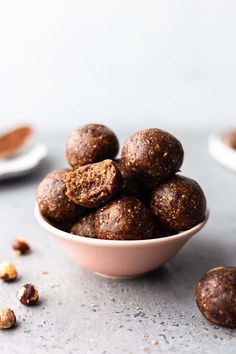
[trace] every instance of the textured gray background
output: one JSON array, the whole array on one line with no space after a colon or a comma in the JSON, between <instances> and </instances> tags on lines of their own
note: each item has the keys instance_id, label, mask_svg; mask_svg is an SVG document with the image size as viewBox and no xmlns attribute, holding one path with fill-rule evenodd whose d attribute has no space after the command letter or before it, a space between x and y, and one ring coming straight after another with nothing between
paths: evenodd
<instances>
[{"instance_id":1,"label":"textured gray background","mask_svg":"<svg viewBox=\"0 0 236 354\"><path fill-rule=\"evenodd\" d=\"M204 320L197 308L194 299L194 290L196 282L206 270L214 266L223 264L236 265L236 221L235 216L236 178L234 174L224 169L211 160L207 152L207 133L177 133L183 142L186 154L182 173L197 179L202 185L206 193L211 213L209 222L203 231L194 237L177 256L162 268L137 279L122 281L103 279L83 269L67 257L56 241L38 226L33 216L34 196L36 185L49 170L65 165L64 146L68 132L59 133L47 134L42 137L49 145L49 158L33 175L23 179L0 183L0 260L7 259L13 260L17 266L20 276L18 281L10 284L0 283L0 306L8 306L14 309L18 320L17 326L14 330L0 331L0 354L35 353L66 354L73 353L86 354L91 352L100 354L131 353L190 353L194 354L221 353L236 353L236 332L213 325ZM27 282L32 282L38 286L41 298L40 304L33 308L27 308L20 304L16 298L16 292L20 285ZM34 251L29 255L24 257L17 257L12 254L10 243L17 236L28 238ZM122 139L131 132L127 131L120 134ZM157 339L160 343L153 346L152 339Z\"/></svg>"},{"instance_id":2,"label":"textured gray background","mask_svg":"<svg viewBox=\"0 0 236 354\"><path fill-rule=\"evenodd\" d=\"M234 124L236 113L235 93L236 89L236 0L97 0L43 0L39 1L25 0L0 1L0 126L5 123L14 125L16 121L29 120L42 127L54 126L67 127L70 121L71 126L78 125L78 119L83 123L90 119L117 127L122 126L124 121L131 126L141 127L146 124L151 126L156 119L163 129L175 126L198 128L199 124L210 127L224 123Z\"/></svg>"}]
</instances>

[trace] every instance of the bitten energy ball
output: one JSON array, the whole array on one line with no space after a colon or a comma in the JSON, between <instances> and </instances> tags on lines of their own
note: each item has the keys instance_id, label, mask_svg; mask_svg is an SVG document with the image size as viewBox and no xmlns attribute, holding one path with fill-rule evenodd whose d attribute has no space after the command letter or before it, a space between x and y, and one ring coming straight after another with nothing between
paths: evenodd
<instances>
[{"instance_id":1,"label":"bitten energy ball","mask_svg":"<svg viewBox=\"0 0 236 354\"><path fill-rule=\"evenodd\" d=\"M177 176L156 187L153 192L151 200L151 206L154 213L158 218L168 229L178 231L190 229L204 219L206 211L206 201L204 193L198 183L192 179L181 176Z\"/></svg>"},{"instance_id":2,"label":"bitten energy ball","mask_svg":"<svg viewBox=\"0 0 236 354\"><path fill-rule=\"evenodd\" d=\"M122 164L124 169L128 175L135 177L147 184L157 184L178 172L182 164L184 153L181 143L173 136L167 132L154 128L140 131L128 138L123 147L122 152Z\"/></svg>"},{"instance_id":3,"label":"bitten energy ball","mask_svg":"<svg viewBox=\"0 0 236 354\"><path fill-rule=\"evenodd\" d=\"M14 313L11 309L7 308L2 308L1 306L0 311L0 329L8 329L13 328L16 323L16 317Z\"/></svg>"},{"instance_id":4,"label":"bitten energy ball","mask_svg":"<svg viewBox=\"0 0 236 354\"><path fill-rule=\"evenodd\" d=\"M97 237L101 239L120 240L130 240L147 239L153 236L154 229L154 225L152 217L149 211L140 201L133 197L124 197L114 201L106 206L97 211L96 216L96 229Z\"/></svg>"},{"instance_id":5,"label":"bitten energy ball","mask_svg":"<svg viewBox=\"0 0 236 354\"><path fill-rule=\"evenodd\" d=\"M70 232L75 235L83 236L88 237L96 238L95 223L95 212L94 212L80 218L72 227Z\"/></svg>"},{"instance_id":6,"label":"bitten energy ball","mask_svg":"<svg viewBox=\"0 0 236 354\"><path fill-rule=\"evenodd\" d=\"M1 279L6 282L14 281L17 277L17 271L15 266L12 262L8 261L5 261L0 264L0 279Z\"/></svg>"},{"instance_id":7,"label":"bitten energy ball","mask_svg":"<svg viewBox=\"0 0 236 354\"><path fill-rule=\"evenodd\" d=\"M78 216L84 212L84 208L80 208L71 200L70 200L66 194L65 178L70 170L68 169L59 169L48 174L40 184L37 190L36 196L40 211L42 214L50 219L57 221L64 221L72 219Z\"/></svg>"},{"instance_id":8,"label":"bitten energy ball","mask_svg":"<svg viewBox=\"0 0 236 354\"><path fill-rule=\"evenodd\" d=\"M98 162L107 159L113 159L117 154L119 149L119 145L118 140L116 136L110 129L103 125L95 124L88 124L79 128L74 131L69 139L66 149L66 153L68 161L72 167L76 167L86 165L92 163Z\"/></svg>"},{"instance_id":9,"label":"bitten energy ball","mask_svg":"<svg viewBox=\"0 0 236 354\"><path fill-rule=\"evenodd\" d=\"M122 183L122 178L121 174L119 170L113 161L109 160L104 160L104 161L79 167L73 171L68 173L66 179L66 187L67 189L66 194L73 202L88 208L97 208L103 205L110 200L120 191Z\"/></svg>"},{"instance_id":10,"label":"bitten energy ball","mask_svg":"<svg viewBox=\"0 0 236 354\"><path fill-rule=\"evenodd\" d=\"M221 266L212 269L205 274L203 276L199 281L196 288L196 292L195 296L198 307L201 312L206 319L216 324L224 326L231 328L236 328L236 268L227 266Z\"/></svg>"},{"instance_id":11,"label":"bitten energy ball","mask_svg":"<svg viewBox=\"0 0 236 354\"><path fill-rule=\"evenodd\" d=\"M25 284L25 285L21 287L19 291L17 296L19 300L23 305L30 306L34 305L38 302L39 296L38 290L37 287L32 284Z\"/></svg>"}]
</instances>

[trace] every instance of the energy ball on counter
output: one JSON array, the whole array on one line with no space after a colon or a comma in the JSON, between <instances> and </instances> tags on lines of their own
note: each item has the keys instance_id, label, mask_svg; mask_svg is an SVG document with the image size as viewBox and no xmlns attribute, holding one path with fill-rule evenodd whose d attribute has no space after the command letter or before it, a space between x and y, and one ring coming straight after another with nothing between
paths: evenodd
<instances>
[{"instance_id":1,"label":"energy ball on counter","mask_svg":"<svg viewBox=\"0 0 236 354\"><path fill-rule=\"evenodd\" d=\"M189 178L181 176L175 176L175 177L156 187L152 194L151 203L151 207L155 215L157 216L161 223L171 230L180 231L189 229L196 225L204 219L206 211L206 199L203 191L197 182Z\"/></svg>"},{"instance_id":2,"label":"energy ball on counter","mask_svg":"<svg viewBox=\"0 0 236 354\"><path fill-rule=\"evenodd\" d=\"M15 326L16 322L16 318L15 314L11 309L7 308L0 307L0 329L9 329Z\"/></svg>"},{"instance_id":3,"label":"energy ball on counter","mask_svg":"<svg viewBox=\"0 0 236 354\"><path fill-rule=\"evenodd\" d=\"M64 221L73 219L78 216L84 213L84 209L79 207L71 200L70 200L66 194L65 178L70 170L68 169L58 169L48 174L39 185L37 190L36 197L40 211L44 216L55 221Z\"/></svg>"},{"instance_id":4,"label":"energy ball on counter","mask_svg":"<svg viewBox=\"0 0 236 354\"><path fill-rule=\"evenodd\" d=\"M67 190L66 193L67 195L73 202L88 208L96 208L100 207L111 200L121 190L122 182L122 177L120 172L118 168L115 163L111 160L104 160L104 161L79 167L73 171L68 173L65 181Z\"/></svg>"},{"instance_id":5,"label":"energy ball on counter","mask_svg":"<svg viewBox=\"0 0 236 354\"><path fill-rule=\"evenodd\" d=\"M147 184L154 185L159 183L178 172L183 162L184 152L181 143L172 135L165 131L155 128L138 131L126 140L122 150L122 164L125 171L128 175L135 177Z\"/></svg>"},{"instance_id":6,"label":"energy ball on counter","mask_svg":"<svg viewBox=\"0 0 236 354\"><path fill-rule=\"evenodd\" d=\"M218 325L225 326L231 328L236 328L236 268L228 266L221 266L214 268L204 274L197 284L195 296L198 307L204 317L208 320Z\"/></svg>"},{"instance_id":7,"label":"energy ball on counter","mask_svg":"<svg viewBox=\"0 0 236 354\"><path fill-rule=\"evenodd\" d=\"M80 218L72 227L70 232L75 235L79 235L80 236L96 238L95 223L95 212L94 212Z\"/></svg>"},{"instance_id":8,"label":"energy ball on counter","mask_svg":"<svg viewBox=\"0 0 236 354\"><path fill-rule=\"evenodd\" d=\"M110 129L103 125L95 124L87 124L79 128L74 131L68 141L66 149L66 153L68 161L72 167L76 168L76 167L85 165L101 161L107 159L113 159L117 155L119 148L119 144L118 140L116 136Z\"/></svg>"},{"instance_id":9,"label":"energy ball on counter","mask_svg":"<svg viewBox=\"0 0 236 354\"><path fill-rule=\"evenodd\" d=\"M148 239L152 237L154 232L154 224L152 216L148 209L137 199L133 197L123 197L116 200L107 205L96 212L96 224L95 222L97 238L101 239L120 240L129 240Z\"/></svg>"}]
</instances>

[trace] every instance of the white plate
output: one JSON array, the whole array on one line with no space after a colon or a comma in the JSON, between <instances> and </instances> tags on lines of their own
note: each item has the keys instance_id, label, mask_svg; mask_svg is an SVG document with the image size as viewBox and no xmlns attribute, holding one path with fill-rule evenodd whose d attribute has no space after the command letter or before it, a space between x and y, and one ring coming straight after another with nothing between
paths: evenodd
<instances>
[{"instance_id":1,"label":"white plate","mask_svg":"<svg viewBox=\"0 0 236 354\"><path fill-rule=\"evenodd\" d=\"M229 147L224 141L224 137L226 133L230 130L224 131L226 130L221 130L212 133L209 138L208 147L209 147L209 151L212 157L218 162L224 166L232 170L236 171L236 150L233 150L235 149Z\"/></svg>"},{"instance_id":2,"label":"white plate","mask_svg":"<svg viewBox=\"0 0 236 354\"><path fill-rule=\"evenodd\" d=\"M34 146L29 150L22 154L17 156L17 157L7 160L0 160L0 180L16 177L24 175L29 173L37 167L42 160L46 157L47 153L47 149L45 145L43 144L38 144Z\"/></svg>"}]
</instances>

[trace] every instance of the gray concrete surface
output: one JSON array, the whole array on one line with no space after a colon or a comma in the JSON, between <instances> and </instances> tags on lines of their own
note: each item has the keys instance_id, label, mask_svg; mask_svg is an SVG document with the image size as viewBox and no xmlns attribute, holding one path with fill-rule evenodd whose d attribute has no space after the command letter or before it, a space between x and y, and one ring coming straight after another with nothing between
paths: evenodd
<instances>
[{"instance_id":1,"label":"gray concrete surface","mask_svg":"<svg viewBox=\"0 0 236 354\"><path fill-rule=\"evenodd\" d=\"M0 183L0 260L7 259L14 260L19 272L19 281L10 284L0 283L0 306L8 306L15 310L18 321L15 329L0 332L0 354L37 353L64 354L75 353L83 354L92 353L104 354L141 353L182 353L203 354L224 352L228 354L236 352L236 331L218 327L208 322L202 317L195 304L194 295L195 284L204 272L212 267L223 264L236 265L236 220L235 216L236 176L211 160L207 152L207 133L194 132L178 134L183 142L186 154L182 173L197 179L202 185L206 193L211 213L209 223L202 232L194 237L177 256L162 268L140 278L126 281L103 279L82 268L67 257L55 240L38 226L33 216L34 196L36 186L47 171L65 165L64 146L68 132L42 135L48 144L50 153L47 161L33 175L17 180ZM27 308L20 304L16 298L16 292L20 285L27 282L32 282L38 286L41 298L40 304L33 308ZM29 255L24 257L17 257L12 254L10 243L17 236L28 238L34 251ZM121 134L123 139L129 132ZM153 340L158 340L155 346Z\"/></svg>"}]
</instances>

